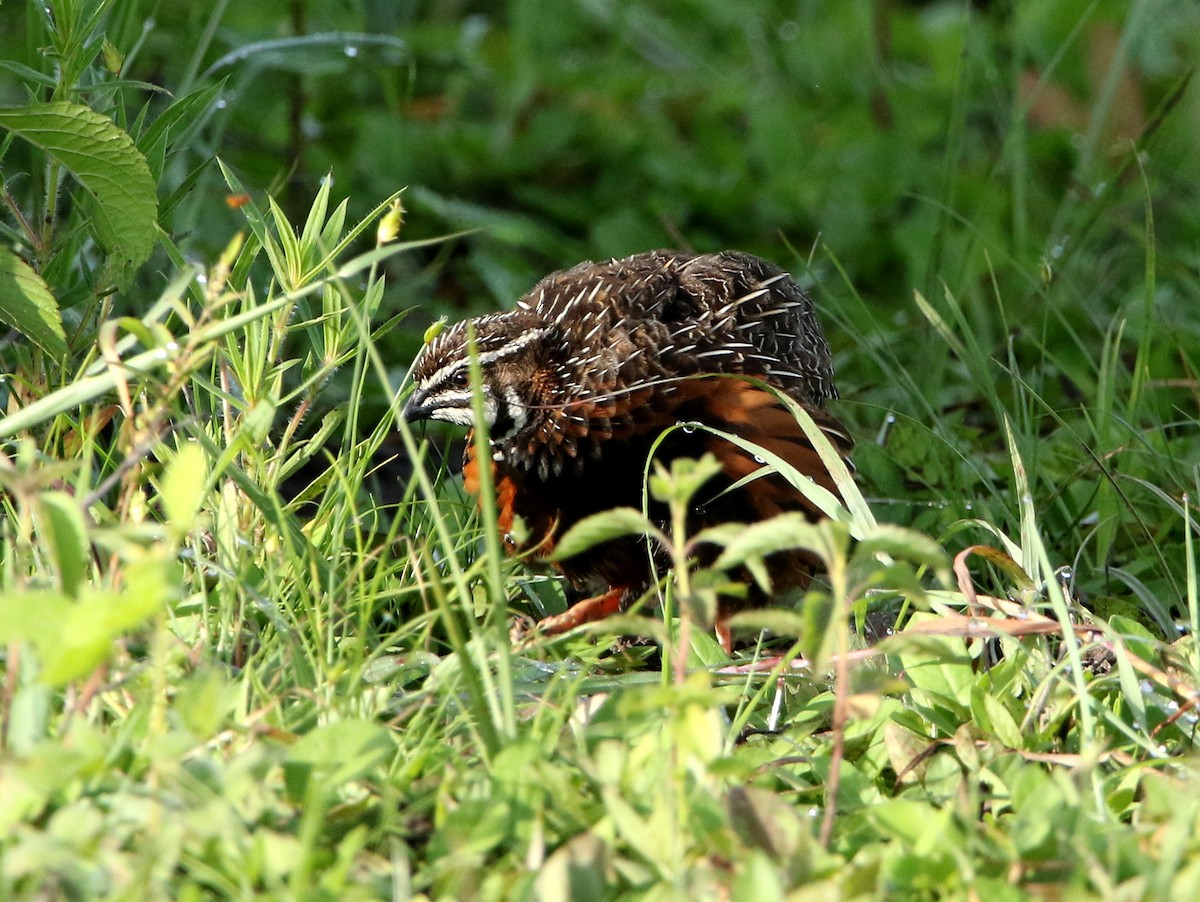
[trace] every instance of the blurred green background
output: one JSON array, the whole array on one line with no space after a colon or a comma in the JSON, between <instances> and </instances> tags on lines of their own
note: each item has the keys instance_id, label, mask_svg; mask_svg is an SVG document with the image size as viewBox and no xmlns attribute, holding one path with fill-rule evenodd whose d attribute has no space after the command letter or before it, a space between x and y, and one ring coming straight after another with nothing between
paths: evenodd
<instances>
[{"instance_id":1,"label":"blurred green background","mask_svg":"<svg viewBox=\"0 0 1200 902\"><path fill-rule=\"evenodd\" d=\"M1158 2L906 3L890 0L826 2L550 2L279 2L199 4L131 1L114 5L107 33L128 58L123 73L177 95L221 79L226 86L191 160L177 160L178 178L205 154L219 154L251 186L276 189L300 212L327 171L360 209L406 185L410 235L477 227L481 232L448 248L455 265L398 286L398 302L432 299L467 312L510 301L542 273L586 258L621 255L657 246L741 247L828 282L837 264L868 303L890 315L910 309L913 287L935 295L940 283L994 302L987 257L998 272L1000 293L1018 315L1035 308L1044 265L1060 269L1085 242L1107 243L1108 255L1080 300L1102 325L1132 288L1109 279L1127 254L1142 259L1142 171L1154 193L1160 242L1193 246L1200 232L1196 187L1197 101L1189 94L1152 137L1148 130L1196 56L1200 13L1194 5ZM198 255L210 258L241 222L213 200L225 187L212 166L172 223ZM38 42L29 8L10 2L0 7L5 57L28 55ZM1077 215L1104 194L1130 205L1098 226ZM1129 141L1144 137L1144 160L1130 167ZM8 104L21 99L13 83L0 96Z\"/></svg>"}]
</instances>

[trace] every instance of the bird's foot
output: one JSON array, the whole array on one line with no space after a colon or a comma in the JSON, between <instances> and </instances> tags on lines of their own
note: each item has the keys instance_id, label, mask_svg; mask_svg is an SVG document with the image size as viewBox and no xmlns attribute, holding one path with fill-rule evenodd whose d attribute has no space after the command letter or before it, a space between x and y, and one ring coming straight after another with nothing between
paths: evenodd
<instances>
[{"instance_id":1,"label":"bird's foot","mask_svg":"<svg viewBox=\"0 0 1200 902\"><path fill-rule=\"evenodd\" d=\"M581 625L598 622L620 611L629 592L627 587L614 587L604 594L583 600L571 606L563 613L545 618L535 623L528 618L519 618L510 631L510 640L516 648L528 647L537 637L561 635Z\"/></svg>"}]
</instances>

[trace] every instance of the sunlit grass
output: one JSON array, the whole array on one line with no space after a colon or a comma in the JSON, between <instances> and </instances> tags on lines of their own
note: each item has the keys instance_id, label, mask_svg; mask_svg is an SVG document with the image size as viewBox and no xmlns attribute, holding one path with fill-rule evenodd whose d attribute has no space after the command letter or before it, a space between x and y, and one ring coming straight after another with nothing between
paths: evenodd
<instances>
[{"instance_id":1,"label":"sunlit grass","mask_svg":"<svg viewBox=\"0 0 1200 902\"><path fill-rule=\"evenodd\" d=\"M985 15L954 4L896 12L895 58L858 73L861 8L805 11L787 22L700 2L685 21L669 10L631 10L619 26L591 7L563 9L563 32L530 30L539 8L519 1L481 44L449 44L489 79L426 131L464 172L496 152L530 206L521 216L422 188L402 230L391 183L356 217L327 178L304 209L266 199L228 164L203 170L221 190L208 199L155 163L175 205L237 211L208 264L164 226L156 272L79 310L67 301L100 285L80 205L50 224L63 235L43 262L10 216L4 238L42 267L84 340L62 364L6 338L0 459L0 898L684 898L1084 896L1158 899L1200 896L1195 777L1200 614L1195 561L1197 474L1194 159L1185 74L1143 84L1103 50L1110 28L1138 66L1176 72L1178 45L1148 39L1144 5L1128 19L1097 3L1077 15L1065 3ZM674 565L650 602L628 616L513 649L508 620L564 603L554 579L501 555L494 524L462 491L443 432L413 434L398 416L409 358L395 359L395 337L422 317L389 305L430 240L408 241L411 227L483 226L485 233L444 246L461 278L516 292L537 254L584 252L562 223L594 222L594 238L664 242L661 223L677 215L698 242L765 243L782 213L811 203L825 211L829 231L787 264L810 284L835 347L843 398L834 411L857 435L856 474L839 473L832 522L773 521L708 536L724 548L708 573L695 569L681 515L661 535ZM727 660L707 629L711 585L773 550L795 546L819 555L825 570L800 600L737 618L745 644ZM1120 144L1104 117L1129 78L1148 95L1138 134ZM673 130L652 147L641 136L645 65ZM639 194L629 208L563 176L583 164ZM694 472L657 473L647 487L681 512ZM793 93L823 68L845 114ZM29 201L13 144L4 160L10 212ZM528 184L529 129L545 144L547 183ZM714 75L711 96L680 87L694 65ZM570 43L576 18L615 42ZM743 40L755 49L753 79L735 66ZM809 49L802 60L782 51L793 28ZM1090 116L1076 146L1065 135L1077 111ZM421 36L436 49L448 26L433 19ZM796 116L812 130L803 148L789 140ZM607 122L606 144L588 151L587 131ZM680 46L665 66L646 50ZM848 101L872 94L872 118ZM756 194L753 221L734 201ZM978 71L964 42L993 62ZM613 650L629 634L655 643ZM477 131L481 109L501 124ZM1179 35L1196 20L1178 9Z\"/></svg>"}]
</instances>

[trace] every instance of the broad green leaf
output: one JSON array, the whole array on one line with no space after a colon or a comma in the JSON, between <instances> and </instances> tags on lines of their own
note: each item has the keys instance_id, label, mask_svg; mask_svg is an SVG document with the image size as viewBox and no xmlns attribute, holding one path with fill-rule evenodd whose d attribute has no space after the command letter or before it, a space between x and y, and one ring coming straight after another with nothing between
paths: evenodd
<instances>
[{"instance_id":1,"label":"broad green leaf","mask_svg":"<svg viewBox=\"0 0 1200 902\"><path fill-rule=\"evenodd\" d=\"M49 354L57 358L66 355L67 347L58 303L41 276L12 251L0 246L0 320L20 332Z\"/></svg>"},{"instance_id":2,"label":"broad green leaf","mask_svg":"<svg viewBox=\"0 0 1200 902\"><path fill-rule=\"evenodd\" d=\"M185 534L191 527L204 495L207 483L206 461L204 452L196 443L184 443L166 466L161 482L160 495L167 520L177 534Z\"/></svg>"},{"instance_id":3,"label":"broad green leaf","mask_svg":"<svg viewBox=\"0 0 1200 902\"><path fill-rule=\"evenodd\" d=\"M930 746L930 740L903 726L894 720L888 720L884 725L882 736L889 763L896 774L898 783L903 784L917 782L923 777L928 764L926 756Z\"/></svg>"},{"instance_id":4,"label":"broad green leaf","mask_svg":"<svg viewBox=\"0 0 1200 902\"><path fill-rule=\"evenodd\" d=\"M651 521L633 508L622 507L590 516L571 527L558 543L551 560L565 559L610 540L632 535L648 535L663 541L664 537Z\"/></svg>"},{"instance_id":5,"label":"broad green leaf","mask_svg":"<svg viewBox=\"0 0 1200 902\"><path fill-rule=\"evenodd\" d=\"M56 636L61 630L61 625L71 608L71 600L60 592L42 591L12 592L0 596L0 643L27 641L37 643L50 633Z\"/></svg>"},{"instance_id":6,"label":"broad green leaf","mask_svg":"<svg viewBox=\"0 0 1200 902\"><path fill-rule=\"evenodd\" d=\"M52 685L60 685L87 675L109 656L116 640L142 625L161 608L167 599L164 586L152 587L150 583L130 577L128 590L121 592L87 592L78 603L72 605L60 629L57 643L43 641L38 648L43 662L42 680Z\"/></svg>"},{"instance_id":7,"label":"broad green leaf","mask_svg":"<svg viewBox=\"0 0 1200 902\"><path fill-rule=\"evenodd\" d=\"M25 641L34 645L42 665L41 680L51 685L61 685L87 675L110 655L115 640L141 625L158 610L177 589L174 567L162 559L149 559L126 567L126 589L121 592L101 591L83 592L79 601L75 602L60 592L21 592L0 596L0 642Z\"/></svg>"},{"instance_id":8,"label":"broad green leaf","mask_svg":"<svg viewBox=\"0 0 1200 902\"><path fill-rule=\"evenodd\" d=\"M970 705L974 722L981 731L994 737L1007 747L1013 749L1021 749L1025 746L1020 729L1011 713L1006 709L1001 701L979 686L973 686L971 694Z\"/></svg>"},{"instance_id":9,"label":"broad green leaf","mask_svg":"<svg viewBox=\"0 0 1200 902\"><path fill-rule=\"evenodd\" d=\"M80 104L59 101L27 107L0 109L0 126L15 133L62 164L82 186L90 200L90 226L98 241L108 253L115 271L123 281L150 255L155 240L157 209L156 185L147 162L128 135L111 120Z\"/></svg>"},{"instance_id":10,"label":"broad green leaf","mask_svg":"<svg viewBox=\"0 0 1200 902\"><path fill-rule=\"evenodd\" d=\"M285 778L290 796L296 800L303 800L314 772L319 771L331 787L358 777L387 759L395 750L395 741L390 732L378 724L363 720L345 720L319 727L299 739L288 753L285 765Z\"/></svg>"},{"instance_id":11,"label":"broad green leaf","mask_svg":"<svg viewBox=\"0 0 1200 902\"><path fill-rule=\"evenodd\" d=\"M71 496L63 492L47 492L40 497L41 512L44 518L42 526L44 537L52 548L62 590L72 597L76 595L87 571L89 547L85 521L79 503Z\"/></svg>"},{"instance_id":12,"label":"broad green leaf","mask_svg":"<svg viewBox=\"0 0 1200 902\"><path fill-rule=\"evenodd\" d=\"M948 704L969 705L974 676L970 658L961 639L938 636L919 636L909 633L900 633L891 640L897 643L898 657L905 676L918 688L926 691L934 699ZM924 621L928 615L918 614L913 616L913 622Z\"/></svg>"},{"instance_id":13,"label":"broad green leaf","mask_svg":"<svg viewBox=\"0 0 1200 902\"><path fill-rule=\"evenodd\" d=\"M890 835L911 846L918 846L943 833L946 820L953 816L953 809L937 809L926 802L893 797L874 806L868 812L868 816L886 835Z\"/></svg>"}]
</instances>

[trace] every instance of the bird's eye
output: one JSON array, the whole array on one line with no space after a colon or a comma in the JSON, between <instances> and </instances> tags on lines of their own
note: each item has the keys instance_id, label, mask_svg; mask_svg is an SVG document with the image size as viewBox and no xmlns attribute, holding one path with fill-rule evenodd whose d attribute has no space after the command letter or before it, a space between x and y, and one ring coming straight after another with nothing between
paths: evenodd
<instances>
[{"instance_id":1,"label":"bird's eye","mask_svg":"<svg viewBox=\"0 0 1200 902\"><path fill-rule=\"evenodd\" d=\"M470 379L469 372L464 369L456 372L452 375L450 381L452 385L457 388L467 388L470 383Z\"/></svg>"}]
</instances>

